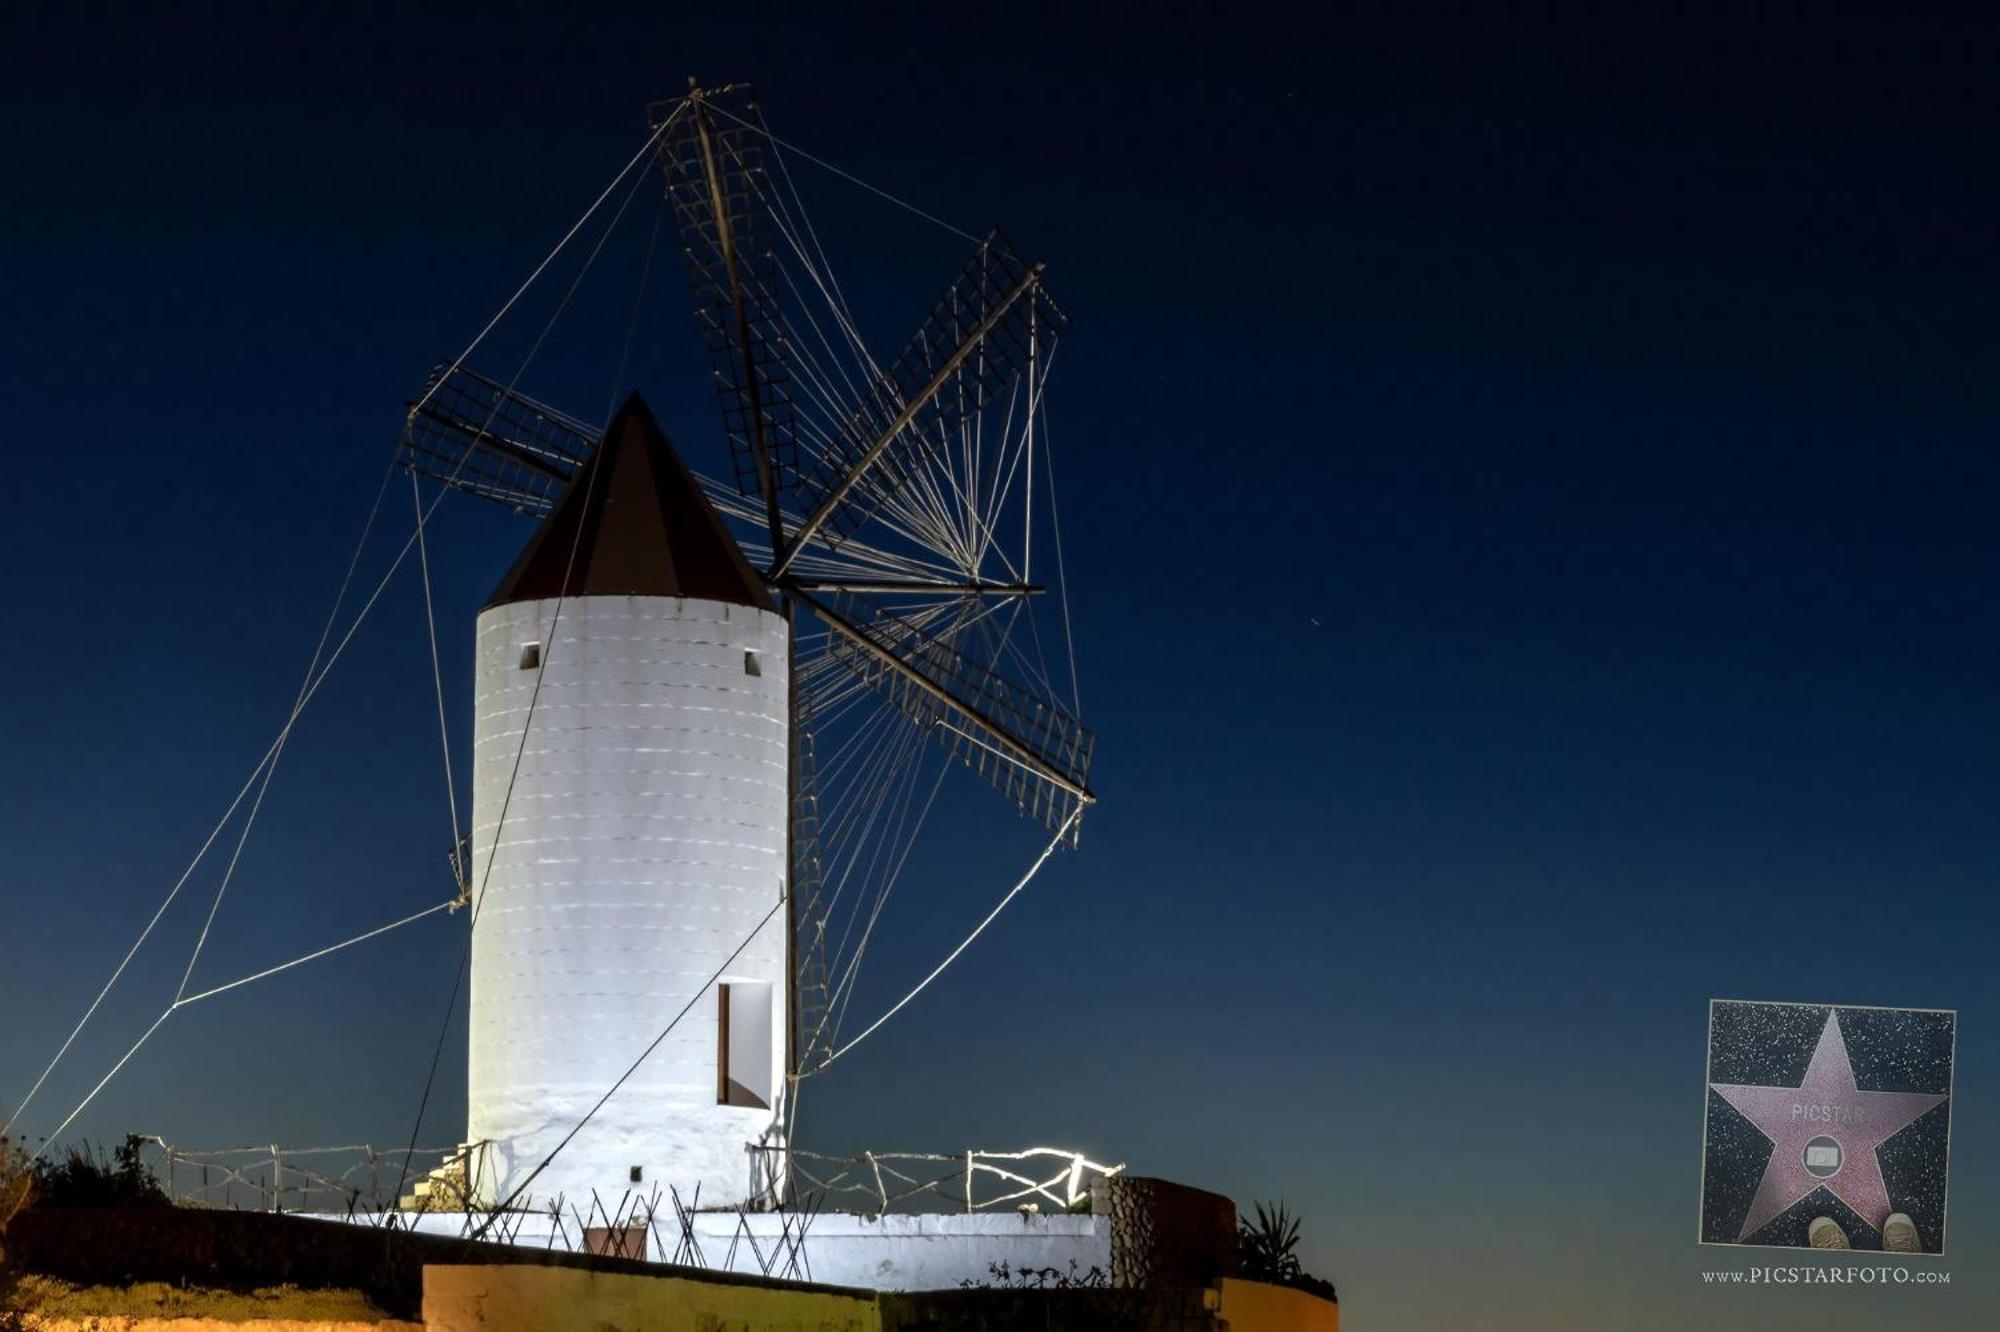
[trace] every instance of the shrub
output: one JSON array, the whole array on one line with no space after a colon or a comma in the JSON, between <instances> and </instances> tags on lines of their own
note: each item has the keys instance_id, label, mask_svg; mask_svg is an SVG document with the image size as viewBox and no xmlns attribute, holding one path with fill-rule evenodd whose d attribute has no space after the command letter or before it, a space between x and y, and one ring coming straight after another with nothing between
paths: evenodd
<instances>
[{"instance_id":1,"label":"shrub","mask_svg":"<svg viewBox=\"0 0 2000 1332\"><path fill-rule=\"evenodd\" d=\"M52 1208L166 1206L169 1200L140 1153L146 1139L130 1134L108 1157L85 1143L69 1147L59 1158L38 1162L33 1168L35 1206Z\"/></svg>"},{"instance_id":2,"label":"shrub","mask_svg":"<svg viewBox=\"0 0 2000 1332\"><path fill-rule=\"evenodd\" d=\"M1105 1290L1110 1288L1109 1276L1097 1265L1080 1272L1077 1260L1071 1259L1067 1271L1053 1266L1039 1267L1024 1266L1016 1268L1004 1261L988 1263L991 1282L978 1282L970 1278L962 1279L959 1284L965 1289L1068 1290Z\"/></svg>"},{"instance_id":3,"label":"shrub","mask_svg":"<svg viewBox=\"0 0 2000 1332\"><path fill-rule=\"evenodd\" d=\"M20 1273L10 1261L7 1244L7 1231L15 1216L26 1208L34 1195L35 1177L23 1154L7 1138L0 1138L0 1329L9 1332L22 1326L25 1302Z\"/></svg>"},{"instance_id":4,"label":"shrub","mask_svg":"<svg viewBox=\"0 0 2000 1332\"><path fill-rule=\"evenodd\" d=\"M1240 1217L1237 1240L1237 1269L1240 1276L1248 1279L1297 1288L1329 1300L1338 1300L1333 1284L1304 1271L1296 1252L1300 1237L1300 1222L1283 1201L1270 1204L1259 1202L1254 1205L1254 1218Z\"/></svg>"}]
</instances>

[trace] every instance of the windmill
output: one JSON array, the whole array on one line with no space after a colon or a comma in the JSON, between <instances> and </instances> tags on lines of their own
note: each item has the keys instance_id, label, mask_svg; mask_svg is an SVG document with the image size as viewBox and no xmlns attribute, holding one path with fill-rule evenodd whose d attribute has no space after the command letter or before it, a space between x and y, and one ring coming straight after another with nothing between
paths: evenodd
<instances>
[{"instance_id":1,"label":"windmill","mask_svg":"<svg viewBox=\"0 0 2000 1332\"><path fill-rule=\"evenodd\" d=\"M607 433L458 362L435 370L412 408L399 455L411 472L540 520L542 531L481 618L482 727L489 699L505 695L526 709L504 745L489 752L484 730L475 757L494 773L467 872L477 949L481 889L510 874L500 825L540 816L515 800L543 692L584 687L586 676L559 677L555 653L575 650L547 621L570 601L588 621L591 588L578 584L578 555L620 514L644 509L653 535L630 549L661 565L708 561L719 568L740 554L754 576L693 593L684 580L638 573L603 590L718 608L744 673L764 683L722 686L782 708L782 978L779 1010L770 1016L780 1085L768 1092L718 1073L716 1103L750 1110L674 1130L783 1146L796 1113L798 1087L860 1038L842 1030L855 977L910 844L948 771L969 772L1059 845L1075 845L1089 787L1093 737L1077 716L1073 651L1065 697L1034 607L1061 594L1058 528L1043 389L1066 320L1041 278L998 231L968 238L972 253L899 353L879 362L864 339L792 180L790 161L800 153L771 135L746 88L691 92L653 110L653 163L682 248L734 474L725 480L692 477L642 406L620 414ZM622 621L618 632L670 645L654 655L687 654L725 631ZM693 555L643 543L674 541L718 515L735 536ZM567 1111L513 1103L534 1099L532 1079L501 1096L509 1122L554 1121ZM729 1060L732 1000L728 983L716 997L724 1064ZM489 1201L517 1191L521 1160L495 1171ZM783 1190L782 1171L751 1172L748 1199ZM480 1101L480 954L475 950L475 1103ZM553 590L522 571L533 559L561 568ZM507 1006L509 1024L533 1026L533 1004ZM605 1153L638 1153L633 1125ZM731 774L702 770L703 792ZM1036 555L1059 576L1036 581Z\"/></svg>"}]
</instances>

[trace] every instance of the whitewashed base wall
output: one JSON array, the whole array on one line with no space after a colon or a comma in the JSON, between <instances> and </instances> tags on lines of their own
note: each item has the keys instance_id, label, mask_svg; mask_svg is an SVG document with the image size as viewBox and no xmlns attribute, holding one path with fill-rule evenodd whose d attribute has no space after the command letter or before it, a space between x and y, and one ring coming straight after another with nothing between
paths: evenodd
<instances>
[{"instance_id":1,"label":"whitewashed base wall","mask_svg":"<svg viewBox=\"0 0 2000 1332\"><path fill-rule=\"evenodd\" d=\"M1050 1268L1083 1277L1094 1267L1109 1275L1111 1216L1084 1214L1045 1215L1006 1213L891 1215L876 1218L847 1213L822 1213L811 1220L803 1246L813 1282L878 1290L935 1290L995 1282L991 1266L1004 1263L1011 1269ZM757 1274L762 1271L749 1240L737 1238L732 1261L730 1239L738 1234L739 1217L732 1213L706 1213L696 1217L696 1236L707 1268ZM755 1212L740 1217L767 1258L778 1252L780 1235L788 1218L796 1231L799 1218ZM648 1260L670 1261L680 1237L676 1220L664 1215L648 1241ZM407 1217L418 1231L456 1236L464 1233L464 1217L453 1212ZM533 1216L514 1232L514 1242L526 1248L548 1247L552 1227ZM568 1244L558 1235L557 1247L574 1247L575 1227L571 1225ZM771 1275L782 1275L785 1262L780 1258Z\"/></svg>"}]
</instances>

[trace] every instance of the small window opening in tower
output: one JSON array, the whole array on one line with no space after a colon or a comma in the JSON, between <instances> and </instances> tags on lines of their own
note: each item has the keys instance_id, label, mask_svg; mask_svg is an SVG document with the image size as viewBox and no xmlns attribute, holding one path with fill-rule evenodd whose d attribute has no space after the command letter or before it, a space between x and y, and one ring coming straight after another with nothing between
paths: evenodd
<instances>
[{"instance_id":1,"label":"small window opening in tower","mask_svg":"<svg viewBox=\"0 0 2000 1332\"><path fill-rule=\"evenodd\" d=\"M632 1165L629 1170L629 1182L636 1184L642 1182L643 1176L643 1167L639 1165Z\"/></svg>"},{"instance_id":2,"label":"small window opening in tower","mask_svg":"<svg viewBox=\"0 0 2000 1332\"><path fill-rule=\"evenodd\" d=\"M541 664L541 644L532 642L522 645L519 658L519 670L531 670L538 669Z\"/></svg>"},{"instance_id":3,"label":"small window opening in tower","mask_svg":"<svg viewBox=\"0 0 2000 1332\"><path fill-rule=\"evenodd\" d=\"M772 987L769 983L735 982L717 985L718 1017L717 1104L768 1110L772 1092Z\"/></svg>"},{"instance_id":4,"label":"small window opening in tower","mask_svg":"<svg viewBox=\"0 0 2000 1332\"><path fill-rule=\"evenodd\" d=\"M756 677L761 677L761 664L758 652L754 650L747 650L744 655L744 671L747 676Z\"/></svg>"}]
</instances>

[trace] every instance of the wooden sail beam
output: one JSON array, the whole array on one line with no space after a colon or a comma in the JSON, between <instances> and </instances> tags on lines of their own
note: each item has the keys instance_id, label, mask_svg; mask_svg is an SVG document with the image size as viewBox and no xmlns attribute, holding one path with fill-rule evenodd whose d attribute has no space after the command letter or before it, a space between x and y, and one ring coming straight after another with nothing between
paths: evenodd
<instances>
[{"instance_id":1,"label":"wooden sail beam","mask_svg":"<svg viewBox=\"0 0 2000 1332\"><path fill-rule=\"evenodd\" d=\"M738 265L727 201L715 155L703 91L690 79L689 105L702 159L716 232L716 244L722 259L736 328L737 351L743 362L743 391L746 395L753 456L766 508L766 519L775 550L784 540L775 467L767 434L747 305Z\"/></svg>"}]
</instances>

